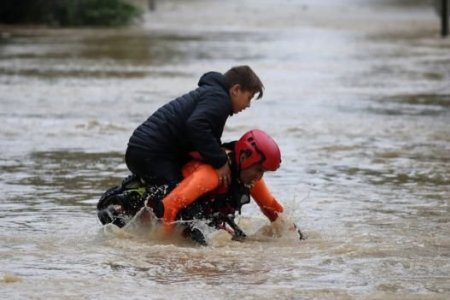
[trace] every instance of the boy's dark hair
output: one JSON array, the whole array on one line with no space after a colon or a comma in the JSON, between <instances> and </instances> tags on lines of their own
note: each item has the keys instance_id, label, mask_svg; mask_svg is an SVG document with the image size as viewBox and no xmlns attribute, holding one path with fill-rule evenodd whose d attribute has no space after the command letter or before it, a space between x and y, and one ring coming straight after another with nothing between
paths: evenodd
<instances>
[{"instance_id":1,"label":"boy's dark hair","mask_svg":"<svg viewBox=\"0 0 450 300\"><path fill-rule=\"evenodd\" d=\"M246 65L240 66L235 66L228 70L224 75L230 87L236 84L239 84L243 90L258 93L257 99L260 99L263 95L264 86L259 78L256 74L250 67Z\"/></svg>"}]
</instances>

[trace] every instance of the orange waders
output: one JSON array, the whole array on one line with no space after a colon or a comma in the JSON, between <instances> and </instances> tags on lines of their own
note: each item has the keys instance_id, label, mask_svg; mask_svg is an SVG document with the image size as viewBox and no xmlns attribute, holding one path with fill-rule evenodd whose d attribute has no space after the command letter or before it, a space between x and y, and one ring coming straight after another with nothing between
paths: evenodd
<instances>
[{"instance_id":1,"label":"orange waders","mask_svg":"<svg viewBox=\"0 0 450 300\"><path fill-rule=\"evenodd\" d=\"M163 199L164 211L163 218L166 232L169 233L171 230L172 224L175 219L179 211L194 202L201 196L209 192L214 190L218 187L219 183L218 175L213 167L207 164L197 161L191 161L183 167L182 173L185 178Z\"/></svg>"}]
</instances>

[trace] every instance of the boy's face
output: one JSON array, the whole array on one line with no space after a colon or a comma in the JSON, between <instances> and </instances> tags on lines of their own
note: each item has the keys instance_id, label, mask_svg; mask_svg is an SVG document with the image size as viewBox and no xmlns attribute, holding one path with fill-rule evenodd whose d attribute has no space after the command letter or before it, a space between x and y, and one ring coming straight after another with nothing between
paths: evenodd
<instances>
[{"instance_id":1,"label":"boy's face","mask_svg":"<svg viewBox=\"0 0 450 300\"><path fill-rule=\"evenodd\" d=\"M238 113L247 108L250 106L250 103L253 98L256 92L244 91L238 83L230 88L230 94L232 105L233 114L234 113Z\"/></svg>"},{"instance_id":2,"label":"boy's face","mask_svg":"<svg viewBox=\"0 0 450 300\"><path fill-rule=\"evenodd\" d=\"M264 170L261 163L257 163L246 169L241 170L239 178L240 178L240 182L247 186L252 187L256 182L262 178L264 174Z\"/></svg>"}]
</instances>

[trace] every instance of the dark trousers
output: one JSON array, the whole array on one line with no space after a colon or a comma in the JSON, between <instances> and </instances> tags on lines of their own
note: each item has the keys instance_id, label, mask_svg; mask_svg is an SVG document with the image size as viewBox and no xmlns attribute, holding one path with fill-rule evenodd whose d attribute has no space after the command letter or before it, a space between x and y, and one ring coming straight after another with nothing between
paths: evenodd
<instances>
[{"instance_id":1,"label":"dark trousers","mask_svg":"<svg viewBox=\"0 0 450 300\"><path fill-rule=\"evenodd\" d=\"M140 177L150 184L166 184L169 186L169 190L173 189L183 178L182 175L181 170L183 162L178 159L171 157L168 155L163 155L155 154L140 148L129 146L126 152L125 161L128 169L134 174Z\"/></svg>"}]
</instances>

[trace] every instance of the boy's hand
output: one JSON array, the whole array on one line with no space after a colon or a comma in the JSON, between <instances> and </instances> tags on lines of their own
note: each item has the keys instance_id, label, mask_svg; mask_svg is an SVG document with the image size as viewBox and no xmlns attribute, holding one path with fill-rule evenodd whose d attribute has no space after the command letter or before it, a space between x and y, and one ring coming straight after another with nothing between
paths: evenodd
<instances>
[{"instance_id":1,"label":"boy's hand","mask_svg":"<svg viewBox=\"0 0 450 300\"><path fill-rule=\"evenodd\" d=\"M216 169L217 174L219 178L219 184L226 186L228 186L231 182L231 171L228 162L226 162L223 166L218 169Z\"/></svg>"}]
</instances>

